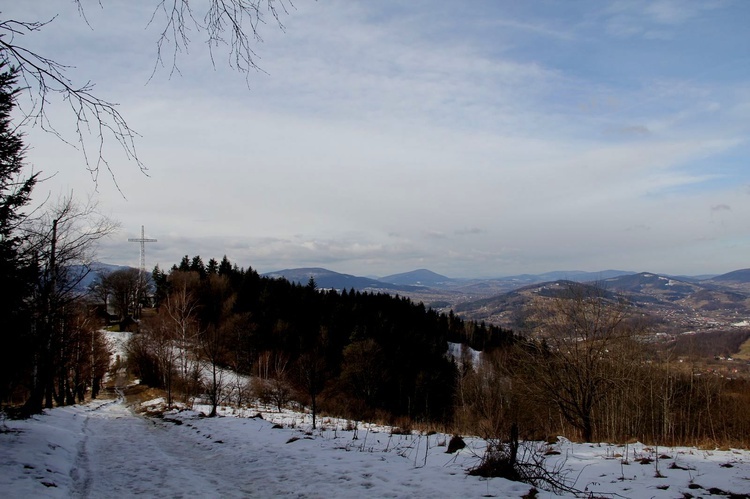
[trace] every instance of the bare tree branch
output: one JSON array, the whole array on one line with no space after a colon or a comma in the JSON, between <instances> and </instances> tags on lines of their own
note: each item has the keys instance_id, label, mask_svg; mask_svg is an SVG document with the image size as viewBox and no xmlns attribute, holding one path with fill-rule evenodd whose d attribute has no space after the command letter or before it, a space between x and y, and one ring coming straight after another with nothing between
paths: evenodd
<instances>
[{"instance_id":1,"label":"bare tree branch","mask_svg":"<svg viewBox=\"0 0 750 499\"><path fill-rule=\"evenodd\" d=\"M85 203L77 202L71 193L57 200L57 203L36 219L30 220L20 229L24 232L27 243L26 251L37 256L42 263L42 281L55 280L57 289L52 290L58 297L58 301L69 301L79 297L84 291L76 292L77 287L90 271L89 265L93 260L97 244L100 240L109 236L119 228L119 223L99 213L96 202L89 198ZM49 261L54 259L55 265L48 268Z\"/></svg>"},{"instance_id":2,"label":"bare tree branch","mask_svg":"<svg viewBox=\"0 0 750 499\"><path fill-rule=\"evenodd\" d=\"M189 32L201 33L205 32L212 64L216 66L214 50L225 44L229 49L227 62L229 66L245 74L248 85L251 70L264 72L257 62L260 57L253 49L253 44L263 42L259 28L266 23L266 18L271 18L282 31L286 30L280 19L280 13L288 13L287 5L293 7L291 0L210 0L202 22L197 19L192 8L187 0L160 0L149 21L149 25L157 24L157 17L162 17L163 28L157 41L157 57L151 77L153 77L160 66L164 67L164 53L171 47L171 60L170 75L179 74L178 57L183 52L188 53L190 41Z\"/></svg>"},{"instance_id":3,"label":"bare tree branch","mask_svg":"<svg viewBox=\"0 0 750 499\"><path fill-rule=\"evenodd\" d=\"M21 21L12 19L0 20L0 59L17 68L21 79L25 84L29 103L25 109L19 106L24 115L24 124L40 127L80 151L94 183L98 185L100 171L106 170L118 189L115 173L105 155L105 144L113 139L119 144L128 159L135 161L142 173L147 174L147 169L139 158L136 148L137 132L130 127L115 102L99 97L92 82L78 84L69 76L75 67L66 65L27 48L22 42L24 36L35 34L48 27L56 18L45 21ZM228 47L228 63L230 67L245 74L247 82L251 70L262 71L257 62L259 58L252 45L263 41L259 29L269 18L283 31L284 27L280 20L280 13L288 13L288 8L293 6L290 0L204 0L205 14L202 19L196 18L190 0L155 0L156 6L146 26L162 25L156 44L156 61L150 80L167 57L171 56L170 75L179 74L178 59L182 53L188 54L192 33L204 36L212 61L215 67L214 51L221 45ZM52 122L47 109L59 100L66 103L74 128L72 138L67 138L59 126ZM80 0L75 0L79 14L85 23L91 27Z\"/></svg>"},{"instance_id":4,"label":"bare tree branch","mask_svg":"<svg viewBox=\"0 0 750 499\"><path fill-rule=\"evenodd\" d=\"M187 0L160 0L149 21L149 25L156 24L159 16L163 26L157 44L157 58L152 77L160 66L164 67L164 52L171 47L171 63L170 76L178 72L178 56L183 52L188 53L190 41L189 32L205 33L211 59L215 67L214 50L223 44L229 48L228 61L229 66L246 74L247 81L251 70L263 71L257 62L260 57L252 48L254 44L263 42L259 28L266 23L266 19L270 18L282 31L286 30L280 19L280 13L288 13L287 6L294 7L290 0L210 0L202 22L197 19L192 8Z\"/></svg>"},{"instance_id":5,"label":"bare tree branch","mask_svg":"<svg viewBox=\"0 0 750 499\"><path fill-rule=\"evenodd\" d=\"M103 167L115 181L115 175L104 155L104 146L107 139L115 139L120 145L128 158L135 161L143 173L147 170L139 159L136 151L135 140L138 135L130 126L117 108L117 104L103 99L94 94L94 84L88 82L82 85L75 84L68 76L71 66L67 66L28 49L18 43L19 37L40 31L52 22L54 18L44 22L31 22L11 20L0 21L0 58L17 68L28 94L30 106L25 109L19 106L24 116L24 124L41 127L82 152L86 166L96 184ZM67 104L75 126L75 143L66 139L50 119L48 109L56 96Z\"/></svg>"}]
</instances>

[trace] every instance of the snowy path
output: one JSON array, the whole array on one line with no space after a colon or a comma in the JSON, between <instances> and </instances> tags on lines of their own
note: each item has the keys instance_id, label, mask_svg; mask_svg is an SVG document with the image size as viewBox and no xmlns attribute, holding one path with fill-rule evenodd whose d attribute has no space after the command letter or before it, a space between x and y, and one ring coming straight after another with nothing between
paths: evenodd
<instances>
[{"instance_id":1,"label":"snowy path","mask_svg":"<svg viewBox=\"0 0 750 499\"><path fill-rule=\"evenodd\" d=\"M175 498L189 495L233 497L252 495L252 490L240 485L238 478L244 475L228 454L219 454L204 450L204 439L201 435L182 432L176 435L172 423L156 422L149 419L135 416L122 404L110 404L88 414L83 427L83 437L78 447L73 473L72 496L77 497L100 497L130 495L158 495L166 493Z\"/></svg>"},{"instance_id":2,"label":"snowy path","mask_svg":"<svg viewBox=\"0 0 750 499\"><path fill-rule=\"evenodd\" d=\"M457 492L468 486L477 498L488 491L487 485L465 477L463 470L441 449L435 451L440 467L419 469L413 466L414 457L392 452L362 452L356 449L363 440L353 442L350 436L313 438L296 429L272 429L273 423L258 419L204 418L192 413L183 413L160 419L135 415L120 400L58 409L33 421L16 423L23 427L33 423L38 442L25 442L16 449L28 451L28 456L11 456L13 462L1 463L24 469L26 483L9 476L6 484L0 475L0 486L15 491L9 497L163 497L270 497L287 496L317 498L364 496L377 497L446 497L446 479L455 483L452 489ZM529 490L529 485L513 484L502 480L495 483L518 498ZM369 434L372 445L383 444L389 434Z\"/></svg>"},{"instance_id":3,"label":"snowy path","mask_svg":"<svg viewBox=\"0 0 750 499\"><path fill-rule=\"evenodd\" d=\"M223 418L208 420L201 418L183 420L145 418L134 415L123 404L106 405L86 414L86 420L82 426L83 435L72 472L71 492L73 497L116 497L135 495L181 497L349 497L373 492L379 497L442 497L446 491L438 484L426 482L418 472L393 474L393 464L409 469L409 461L402 456L389 453L347 452L341 448L347 444L332 445L332 441L300 438L292 443L286 443L296 432L271 429L272 424L262 420ZM459 481L466 481L459 469L450 473ZM320 461L320 452L333 454ZM529 486L519 486L519 493L527 491Z\"/></svg>"},{"instance_id":4,"label":"snowy path","mask_svg":"<svg viewBox=\"0 0 750 499\"><path fill-rule=\"evenodd\" d=\"M50 497L106 498L111 497L281 497L316 498L385 497L401 498L486 497L520 498L529 492L530 486L501 479L484 480L466 475L466 470L474 464L482 442L468 438L469 447L454 455L445 454L445 435L392 435L382 429L367 433L360 429L357 441L353 432L336 429L336 422L321 418L326 428L310 432L302 414L265 414L287 420L284 428L276 429L271 421L244 417L205 418L193 411L168 413L162 418L135 415L120 399L54 409L26 421L10 421L0 427L0 488L3 498ZM732 492L735 497L750 498L750 452L745 450L708 451L691 448L653 449L643 445L574 444L563 440L556 447L562 454L550 457L550 466L561 460L570 477L575 478L575 487L600 497L655 498L695 497ZM550 492L540 491L538 498L555 497ZM659 454L659 464L639 458L653 458Z\"/></svg>"}]
</instances>

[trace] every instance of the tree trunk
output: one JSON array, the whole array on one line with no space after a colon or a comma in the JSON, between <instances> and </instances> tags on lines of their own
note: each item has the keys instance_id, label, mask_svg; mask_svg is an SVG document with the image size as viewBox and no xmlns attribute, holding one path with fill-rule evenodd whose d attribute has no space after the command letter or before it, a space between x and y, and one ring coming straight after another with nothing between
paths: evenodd
<instances>
[{"instance_id":1,"label":"tree trunk","mask_svg":"<svg viewBox=\"0 0 750 499\"><path fill-rule=\"evenodd\" d=\"M592 418L590 414L587 414L582 417L582 423L581 427L582 435L584 442L592 442L593 436L593 423Z\"/></svg>"},{"instance_id":2,"label":"tree trunk","mask_svg":"<svg viewBox=\"0 0 750 499\"><path fill-rule=\"evenodd\" d=\"M513 467L516 465L519 446L519 434L518 425L516 422L512 422L510 430L510 466Z\"/></svg>"},{"instance_id":3,"label":"tree trunk","mask_svg":"<svg viewBox=\"0 0 750 499\"><path fill-rule=\"evenodd\" d=\"M316 428L316 414L317 410L316 403L316 395L314 391L311 394L311 400L312 422L312 429L315 430Z\"/></svg>"}]
</instances>

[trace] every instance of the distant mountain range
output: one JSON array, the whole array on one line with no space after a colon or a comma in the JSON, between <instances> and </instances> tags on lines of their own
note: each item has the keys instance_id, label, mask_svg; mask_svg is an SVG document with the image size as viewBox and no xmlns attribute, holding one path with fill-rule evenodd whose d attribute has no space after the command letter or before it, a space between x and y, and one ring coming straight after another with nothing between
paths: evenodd
<instances>
[{"instance_id":1,"label":"distant mountain range","mask_svg":"<svg viewBox=\"0 0 750 499\"><path fill-rule=\"evenodd\" d=\"M322 267L282 269L262 275L272 278L281 278L304 285L313 277L319 289L351 290L400 294L442 311L452 310L463 317L513 328L518 327L524 308L534 296L551 297L573 286L599 286L613 298L626 300L640 309L644 317L649 317L664 329L682 331L732 327L750 319L750 269L742 269L715 276L670 276L647 272L634 272L618 270L607 270L596 272L572 271L557 271L538 274L524 274L488 279L470 279L452 278L424 269L375 278L339 273ZM92 271L81 286L86 287L101 272L109 272L127 267L94 262Z\"/></svg>"},{"instance_id":2,"label":"distant mountain range","mask_svg":"<svg viewBox=\"0 0 750 499\"><path fill-rule=\"evenodd\" d=\"M584 292L588 288L601 287L609 298L625 300L640 310L639 314L656 330L668 333L731 328L750 317L750 269L739 270L716 276L677 277L647 272L608 270L597 272L571 271L558 271L539 274L523 274L491 279L462 279L452 278L424 269L376 278L358 277L321 268L285 269L263 275L285 279L305 285L312 276L319 288L398 293L442 311L452 310L464 318L486 322L516 329L521 326L525 307L535 297L555 297L573 287L580 287Z\"/></svg>"},{"instance_id":3,"label":"distant mountain range","mask_svg":"<svg viewBox=\"0 0 750 499\"><path fill-rule=\"evenodd\" d=\"M625 275L631 275L635 272L615 270L607 270L599 272L569 271L558 271L539 274L525 274L489 279L471 279L451 278L426 269L421 269L377 278L363 277L340 273L323 268L294 268L265 273L264 276L275 278L284 278L290 281L305 284L313 277L320 288L365 290L372 289L418 291L428 288L439 290L451 290L455 291L469 287L473 293L486 294L496 289L515 288L534 283L558 280L567 280L577 282L602 281L609 278Z\"/></svg>"},{"instance_id":4,"label":"distant mountain range","mask_svg":"<svg viewBox=\"0 0 750 499\"><path fill-rule=\"evenodd\" d=\"M273 278L283 278L291 282L302 284L307 284L312 276L318 288L329 289L345 290L353 289L361 291L366 290L375 290L414 291L419 290L417 286L383 282L384 281L335 272L324 268L297 268L293 269L286 269L263 274L263 276Z\"/></svg>"},{"instance_id":5,"label":"distant mountain range","mask_svg":"<svg viewBox=\"0 0 750 499\"><path fill-rule=\"evenodd\" d=\"M633 287L643 286L645 282L652 283L650 287L659 287L674 292L679 288L693 284L741 287L746 286L750 287L750 269L743 269L716 276L680 276L676 277L645 272L640 273L620 270L605 270L596 272L578 271L555 271L538 274L522 274L493 278L451 278L426 269L421 269L380 277L364 277L341 273L318 267L277 270L262 275L273 278L284 278L290 281L305 284L313 277L318 287L328 289L389 290L419 292L429 289L483 295L492 294L497 291L505 292L535 284L558 281L589 282L620 288L624 291L634 291ZM90 264L92 280L97 273L107 273L129 267L97 262Z\"/></svg>"},{"instance_id":6,"label":"distant mountain range","mask_svg":"<svg viewBox=\"0 0 750 499\"><path fill-rule=\"evenodd\" d=\"M315 267L286 269L262 274L274 278L284 278L293 282L304 284L313 276L319 288L364 290L369 289L414 291L424 291L430 289L484 295L491 294L496 291L509 291L534 284L561 281L597 283L605 287L615 286L625 291L634 291L634 287L643 286L645 282L652 288L660 287L665 291L675 292L682 287L690 288L691 284L742 285L750 285L750 269L739 270L717 276L686 276L674 277L646 272L638 273L632 271L614 270L605 270L596 272L578 271L555 271L538 274L521 274L495 278L481 279L451 278L426 269L421 269L378 278L364 277L341 273L322 268Z\"/></svg>"}]
</instances>

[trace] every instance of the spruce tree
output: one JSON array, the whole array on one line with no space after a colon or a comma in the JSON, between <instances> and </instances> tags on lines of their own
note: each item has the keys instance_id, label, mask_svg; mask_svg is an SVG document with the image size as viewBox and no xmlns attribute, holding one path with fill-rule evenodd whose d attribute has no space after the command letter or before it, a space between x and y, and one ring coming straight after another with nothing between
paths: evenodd
<instances>
[{"instance_id":1,"label":"spruce tree","mask_svg":"<svg viewBox=\"0 0 750 499\"><path fill-rule=\"evenodd\" d=\"M160 269L159 265L157 263L152 272L152 279L155 289L154 294L155 306L158 308L166 299L169 293L169 288L168 275ZM172 269L176 268L176 266Z\"/></svg>"},{"instance_id":2,"label":"spruce tree","mask_svg":"<svg viewBox=\"0 0 750 499\"><path fill-rule=\"evenodd\" d=\"M218 274L219 265L216 259L212 258L210 258L208 263L206 267L206 271L208 275L214 275Z\"/></svg>"},{"instance_id":3,"label":"spruce tree","mask_svg":"<svg viewBox=\"0 0 750 499\"><path fill-rule=\"evenodd\" d=\"M231 262L229 260L226 255L224 255L219 266L218 270L218 274L221 275L227 275L231 274L233 270Z\"/></svg>"},{"instance_id":4,"label":"spruce tree","mask_svg":"<svg viewBox=\"0 0 750 499\"><path fill-rule=\"evenodd\" d=\"M28 358L29 315L25 305L33 280L33 263L24 256L22 249L23 239L18 230L19 225L23 220L23 207L28 204L32 190L37 180L36 173L24 178L24 147L22 135L12 123L12 113L19 90L15 86L18 72L4 61L0 61L0 281L6 291L4 299L0 301L0 316L3 322L4 347L0 356L0 405L9 400L16 385L23 382L25 362Z\"/></svg>"},{"instance_id":5,"label":"spruce tree","mask_svg":"<svg viewBox=\"0 0 750 499\"><path fill-rule=\"evenodd\" d=\"M207 274L206 272L206 268L200 255L193 256L190 266L190 270L198 273L201 279L205 278Z\"/></svg>"},{"instance_id":6,"label":"spruce tree","mask_svg":"<svg viewBox=\"0 0 750 499\"><path fill-rule=\"evenodd\" d=\"M188 272L191 270L190 267L190 260L188 255L185 255L182 259L178 268L179 271Z\"/></svg>"}]
</instances>

